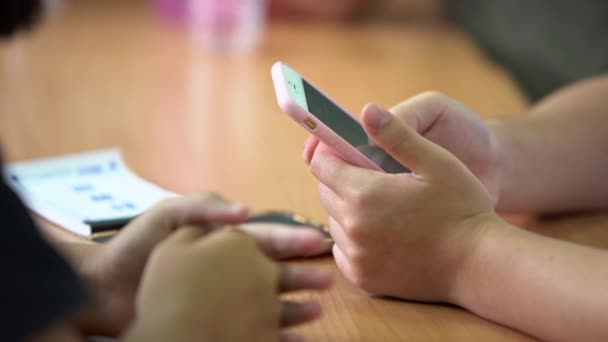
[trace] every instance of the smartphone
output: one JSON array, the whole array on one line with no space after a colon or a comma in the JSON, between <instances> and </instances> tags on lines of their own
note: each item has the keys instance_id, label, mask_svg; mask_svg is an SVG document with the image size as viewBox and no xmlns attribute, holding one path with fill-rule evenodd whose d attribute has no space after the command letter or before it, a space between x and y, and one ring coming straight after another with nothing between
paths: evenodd
<instances>
[{"instance_id":1,"label":"smartphone","mask_svg":"<svg viewBox=\"0 0 608 342\"><path fill-rule=\"evenodd\" d=\"M282 62L276 62L272 68L272 76L279 106L288 115L321 141L332 147L335 152L350 164L368 169L390 173L400 173L410 171L377 146L373 145L359 122L351 115L289 66Z\"/></svg>"}]
</instances>

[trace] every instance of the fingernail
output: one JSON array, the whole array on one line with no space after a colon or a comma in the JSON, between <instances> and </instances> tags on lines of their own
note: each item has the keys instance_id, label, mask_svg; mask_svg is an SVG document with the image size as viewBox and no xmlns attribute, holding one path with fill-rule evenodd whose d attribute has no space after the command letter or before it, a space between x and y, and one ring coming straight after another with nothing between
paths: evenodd
<instances>
[{"instance_id":1,"label":"fingernail","mask_svg":"<svg viewBox=\"0 0 608 342\"><path fill-rule=\"evenodd\" d=\"M374 104L369 104L366 110L366 114L364 118L365 121L368 126L374 129L380 129L390 120L391 116L389 112L382 108Z\"/></svg>"},{"instance_id":2,"label":"fingernail","mask_svg":"<svg viewBox=\"0 0 608 342\"><path fill-rule=\"evenodd\" d=\"M304 256L314 257L315 256L319 256L323 254L327 254L331 252L331 248L333 247L334 243L332 239L326 238L324 238L322 243L316 246L316 248L309 250Z\"/></svg>"}]
</instances>

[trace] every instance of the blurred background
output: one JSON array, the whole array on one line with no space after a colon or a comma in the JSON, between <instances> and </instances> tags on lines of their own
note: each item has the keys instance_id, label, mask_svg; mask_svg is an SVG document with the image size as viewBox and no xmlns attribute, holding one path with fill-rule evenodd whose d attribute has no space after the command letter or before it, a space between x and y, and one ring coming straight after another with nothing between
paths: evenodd
<instances>
[{"instance_id":1,"label":"blurred background","mask_svg":"<svg viewBox=\"0 0 608 342\"><path fill-rule=\"evenodd\" d=\"M528 105L561 86L608 69L608 1L596 0L567 1L563 0L330 0L46 0L45 16L36 28L0 46L0 141L8 159L23 159L114 146L120 147L136 172L168 189L179 192L218 191L250 203L258 200L260 190L241 174L246 171L250 178L288 188L294 182L308 182L313 192L316 183L301 164L300 149L308 134L288 119L277 107L269 69L276 60L287 62L356 116L367 102L375 102L388 107L426 90L439 90L463 102L484 117L497 118L521 114ZM268 193L260 206L273 207L285 206L284 195ZM310 212L322 212L315 201ZM307 204L297 203L305 213Z\"/></svg>"}]
</instances>

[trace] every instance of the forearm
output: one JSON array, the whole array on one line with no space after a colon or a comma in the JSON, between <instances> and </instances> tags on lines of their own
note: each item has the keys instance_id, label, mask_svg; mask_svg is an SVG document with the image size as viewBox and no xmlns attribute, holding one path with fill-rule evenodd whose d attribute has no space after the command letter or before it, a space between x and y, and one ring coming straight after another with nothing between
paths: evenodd
<instances>
[{"instance_id":1,"label":"forearm","mask_svg":"<svg viewBox=\"0 0 608 342\"><path fill-rule=\"evenodd\" d=\"M608 105L608 75L578 83L558 92L536 105L526 116L516 119L490 123L500 159L499 166L501 171L498 209L503 211L536 212L551 212L595 209L608 207L608 183L605 179L608 166Z\"/></svg>"},{"instance_id":2,"label":"forearm","mask_svg":"<svg viewBox=\"0 0 608 342\"><path fill-rule=\"evenodd\" d=\"M474 253L468 266L463 269L455 293L454 302L484 317L543 339L553 341L591 341L608 340L608 316L605 312L608 307L608 267L608 251L585 247L541 236L509 225L501 221L494 226L488 228Z\"/></svg>"}]
</instances>

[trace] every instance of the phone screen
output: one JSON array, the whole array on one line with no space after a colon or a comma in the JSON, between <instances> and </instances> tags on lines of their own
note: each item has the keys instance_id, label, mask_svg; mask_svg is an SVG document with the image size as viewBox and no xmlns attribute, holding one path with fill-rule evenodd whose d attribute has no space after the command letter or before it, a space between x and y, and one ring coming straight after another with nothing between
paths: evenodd
<instances>
[{"instance_id":1,"label":"phone screen","mask_svg":"<svg viewBox=\"0 0 608 342\"><path fill-rule=\"evenodd\" d=\"M337 133L344 139L352 145L357 148L361 146L365 146L369 144L369 139L366 133L360 124L331 101L309 84L306 80L302 79L305 96L309 112L313 114L323 123Z\"/></svg>"},{"instance_id":2,"label":"phone screen","mask_svg":"<svg viewBox=\"0 0 608 342\"><path fill-rule=\"evenodd\" d=\"M284 64L283 69L291 97L327 126L339 135L350 144L356 148L387 173L399 173L408 172L410 171L394 159L380 148L370 143L370 140L363 128L358 121L338 107L336 104L325 96L293 70Z\"/></svg>"}]
</instances>

